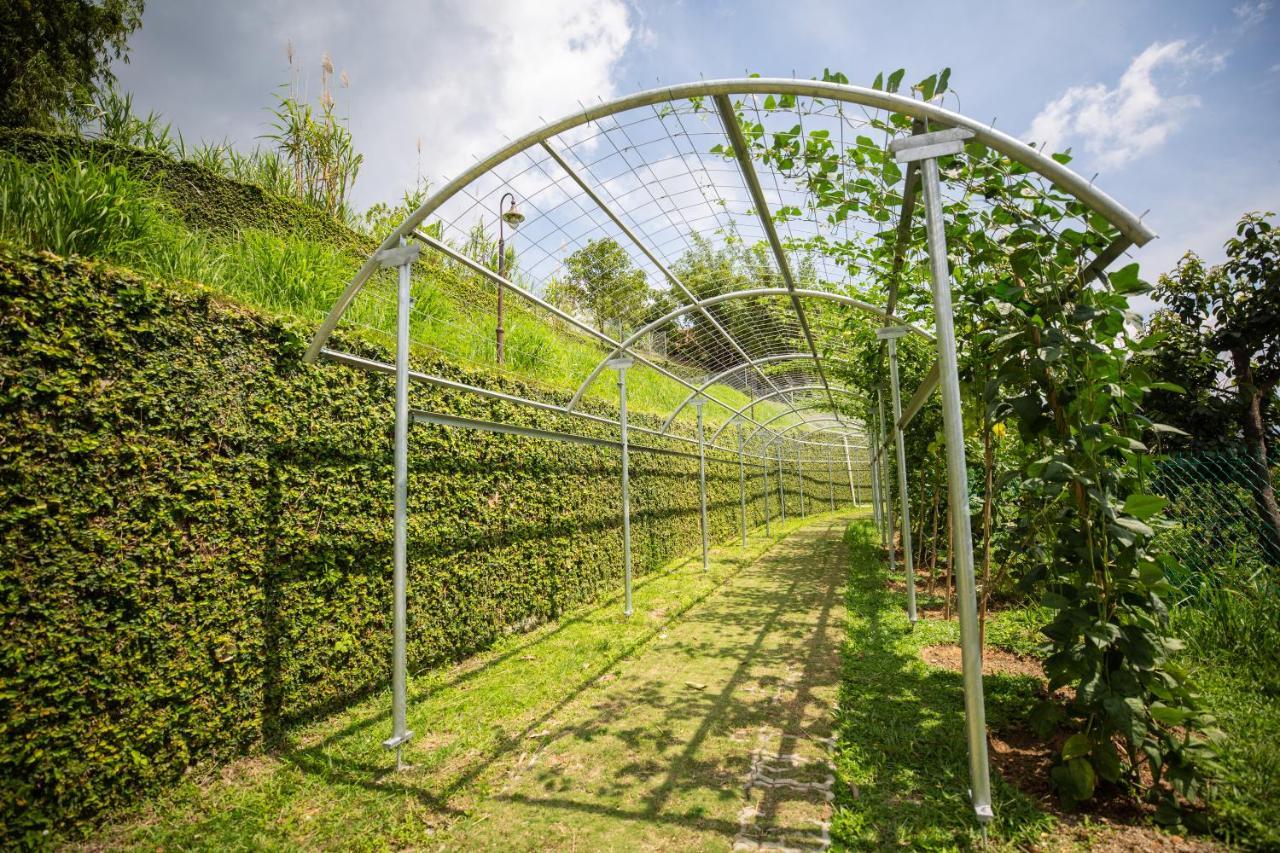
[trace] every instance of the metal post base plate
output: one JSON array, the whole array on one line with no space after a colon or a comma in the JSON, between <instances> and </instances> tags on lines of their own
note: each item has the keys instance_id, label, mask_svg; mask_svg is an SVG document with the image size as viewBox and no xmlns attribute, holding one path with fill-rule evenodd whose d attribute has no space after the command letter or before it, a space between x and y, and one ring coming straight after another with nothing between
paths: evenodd
<instances>
[{"instance_id":1,"label":"metal post base plate","mask_svg":"<svg viewBox=\"0 0 1280 853\"><path fill-rule=\"evenodd\" d=\"M414 736L414 732L407 730L404 734L390 738L384 741L382 745L389 750L397 749L409 741Z\"/></svg>"}]
</instances>

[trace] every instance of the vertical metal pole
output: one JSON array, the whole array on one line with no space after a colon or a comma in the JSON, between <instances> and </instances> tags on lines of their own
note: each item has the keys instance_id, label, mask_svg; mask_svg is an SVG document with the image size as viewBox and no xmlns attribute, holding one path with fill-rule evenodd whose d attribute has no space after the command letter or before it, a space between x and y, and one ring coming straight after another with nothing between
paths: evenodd
<instances>
[{"instance_id":1,"label":"vertical metal pole","mask_svg":"<svg viewBox=\"0 0 1280 853\"><path fill-rule=\"evenodd\" d=\"M835 511L834 488L834 481L832 463L828 448L827 455L828 481L829 487L829 498L831 511Z\"/></svg>"},{"instance_id":2,"label":"vertical metal pole","mask_svg":"<svg viewBox=\"0 0 1280 853\"><path fill-rule=\"evenodd\" d=\"M925 202L926 225L935 316L935 328L948 474L948 493L954 539L953 559L957 586L957 604L961 633L962 661L972 801L978 821L985 823L993 818L987 749L980 644L978 626L962 413L951 293L938 166L934 158L920 160Z\"/></svg>"},{"instance_id":3,"label":"vertical metal pole","mask_svg":"<svg viewBox=\"0 0 1280 853\"><path fill-rule=\"evenodd\" d=\"M626 372L633 362L628 358L618 358L610 361L609 366L617 370L620 407L619 417L621 449L621 486L624 551L624 615L629 617L633 614L632 597L632 562L630 520L629 479L629 458Z\"/></svg>"},{"instance_id":4,"label":"vertical metal pole","mask_svg":"<svg viewBox=\"0 0 1280 853\"><path fill-rule=\"evenodd\" d=\"M848 440L848 436L843 436L844 454L852 503L854 508L858 507L858 501L856 487L854 481Z\"/></svg>"},{"instance_id":5,"label":"vertical metal pole","mask_svg":"<svg viewBox=\"0 0 1280 853\"><path fill-rule=\"evenodd\" d=\"M767 458L762 451L760 457L762 464L764 482L763 495L763 499L765 520L766 536L771 536L771 519L769 476L769 466Z\"/></svg>"},{"instance_id":6,"label":"vertical metal pole","mask_svg":"<svg viewBox=\"0 0 1280 853\"><path fill-rule=\"evenodd\" d=\"M395 750L397 770L403 769L402 747L412 736L406 723L407 680L407 470L409 415L409 363L412 262L417 253L413 250L399 262L397 290L397 342L395 368L394 498L393 545L393 609L392 736L384 742L384 747ZM405 241L401 239L401 252L405 250Z\"/></svg>"},{"instance_id":7,"label":"vertical metal pole","mask_svg":"<svg viewBox=\"0 0 1280 853\"><path fill-rule=\"evenodd\" d=\"M877 404L879 408L880 436L880 441L882 452L880 471L883 479L882 486L882 491L884 506L882 513L884 519L886 535L886 546L889 551L889 563L892 571L896 562L896 553L893 514L893 495L892 482L883 458L887 456L888 436L884 405L883 395L877 392Z\"/></svg>"},{"instance_id":8,"label":"vertical metal pole","mask_svg":"<svg viewBox=\"0 0 1280 853\"><path fill-rule=\"evenodd\" d=\"M745 483L745 471L743 453L743 442L740 424L736 429L737 435L740 475L740 523L741 545L744 549L747 545L746 518Z\"/></svg>"},{"instance_id":9,"label":"vertical metal pole","mask_svg":"<svg viewBox=\"0 0 1280 853\"><path fill-rule=\"evenodd\" d=\"M797 442L797 466L799 477L799 491L800 513L801 518L805 515L804 488L804 477L802 461L803 446Z\"/></svg>"},{"instance_id":10,"label":"vertical metal pole","mask_svg":"<svg viewBox=\"0 0 1280 853\"><path fill-rule=\"evenodd\" d=\"M891 396L898 478L898 491L901 503L903 549L907 591L907 608L910 625L914 626L917 620L916 601L910 515L904 437L900 424L902 418L897 357L896 352L896 339L891 338L887 340L890 369Z\"/></svg>"},{"instance_id":11,"label":"vertical metal pole","mask_svg":"<svg viewBox=\"0 0 1280 853\"><path fill-rule=\"evenodd\" d=\"M883 542L883 531L880 516L880 501L878 467L878 442L870 442L874 445L870 448L870 458L869 462L870 472L871 501L873 513L873 522L880 534ZM877 437L879 431L873 415L872 420Z\"/></svg>"},{"instance_id":12,"label":"vertical metal pole","mask_svg":"<svg viewBox=\"0 0 1280 853\"><path fill-rule=\"evenodd\" d=\"M777 452L779 493L780 501L780 516L782 524L786 523L784 472L783 463L783 454L781 442L779 442Z\"/></svg>"},{"instance_id":13,"label":"vertical metal pole","mask_svg":"<svg viewBox=\"0 0 1280 853\"><path fill-rule=\"evenodd\" d=\"M694 403L697 415L697 434L699 450L700 521L702 549L702 562L704 571L709 569L709 538L706 487L706 471L704 437L703 407L705 402L704 398L698 397Z\"/></svg>"}]
</instances>

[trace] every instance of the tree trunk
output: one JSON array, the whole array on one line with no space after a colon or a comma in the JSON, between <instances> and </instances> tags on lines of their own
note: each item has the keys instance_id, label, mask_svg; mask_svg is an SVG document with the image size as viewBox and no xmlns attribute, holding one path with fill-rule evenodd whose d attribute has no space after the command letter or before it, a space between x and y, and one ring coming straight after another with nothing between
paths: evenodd
<instances>
[{"instance_id":1,"label":"tree trunk","mask_svg":"<svg viewBox=\"0 0 1280 853\"><path fill-rule=\"evenodd\" d=\"M947 517L947 547L945 599L944 608L944 620L951 620L952 594L954 579L954 564L953 560L954 528L952 521L953 508L949 503Z\"/></svg>"},{"instance_id":2,"label":"tree trunk","mask_svg":"<svg viewBox=\"0 0 1280 853\"><path fill-rule=\"evenodd\" d=\"M1235 370L1237 387L1242 403L1242 430L1253 468L1249 486L1254 498L1259 520L1259 537L1262 551L1271 562L1280 564L1280 511L1270 473L1266 443L1266 432L1262 412L1262 403L1271 388L1255 386L1249 351L1234 348L1231 353Z\"/></svg>"},{"instance_id":3,"label":"tree trunk","mask_svg":"<svg viewBox=\"0 0 1280 853\"><path fill-rule=\"evenodd\" d=\"M928 508L925 503L927 478L928 469L923 464L920 469L919 482L919 492L920 500L915 504L922 509L918 514L916 539L917 553L915 563L922 571L925 564L926 544L926 533L928 518Z\"/></svg>"}]
</instances>

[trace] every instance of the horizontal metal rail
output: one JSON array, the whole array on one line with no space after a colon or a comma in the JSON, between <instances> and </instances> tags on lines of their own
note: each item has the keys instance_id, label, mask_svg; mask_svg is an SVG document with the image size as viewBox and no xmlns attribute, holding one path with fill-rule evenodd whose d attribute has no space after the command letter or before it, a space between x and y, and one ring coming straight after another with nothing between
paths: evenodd
<instances>
[{"instance_id":1,"label":"horizontal metal rail","mask_svg":"<svg viewBox=\"0 0 1280 853\"><path fill-rule=\"evenodd\" d=\"M570 411L560 406L466 384L458 381L410 370L409 377L411 381L520 405L555 414L569 416L606 426L619 427L619 421L578 410ZM321 354L324 358L349 366L377 373L394 375L394 366L383 362L324 347ZM660 438L668 439L697 446L697 439L670 432L663 433L651 428L629 424L629 430ZM790 443L827 448L832 443L791 438ZM728 454L736 453L736 448L730 448L717 444L707 443L707 447Z\"/></svg>"},{"instance_id":2,"label":"horizontal metal rail","mask_svg":"<svg viewBox=\"0 0 1280 853\"><path fill-rule=\"evenodd\" d=\"M469 429L536 439L560 441L619 450L624 446L621 441L577 434L444 414L415 409L410 412L413 422L454 428ZM642 445L627 441L628 450L698 460L699 454L686 451ZM761 468L766 467L767 463L751 461L743 463L749 466ZM729 464L734 460L712 460Z\"/></svg>"}]
</instances>

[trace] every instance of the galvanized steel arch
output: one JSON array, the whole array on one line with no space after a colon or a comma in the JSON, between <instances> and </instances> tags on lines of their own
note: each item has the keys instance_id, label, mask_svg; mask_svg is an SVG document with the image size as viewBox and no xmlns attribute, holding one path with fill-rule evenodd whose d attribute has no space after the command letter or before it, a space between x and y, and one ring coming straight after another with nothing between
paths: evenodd
<instances>
[{"instance_id":1,"label":"galvanized steel arch","mask_svg":"<svg viewBox=\"0 0 1280 853\"><path fill-rule=\"evenodd\" d=\"M645 325L622 341L617 350L601 361L580 385L567 408L573 410L591 385L605 368L609 360L626 351L636 342L653 331L687 314L730 300L780 296L819 299L837 302L873 315L887 322L894 322L894 318L881 309L869 303L837 292L807 289L769 288L755 288L718 294L678 308ZM930 341L934 340L931 335L915 326L907 325L906 329ZM812 358L812 354L806 354L806 358Z\"/></svg>"},{"instance_id":2,"label":"galvanized steel arch","mask_svg":"<svg viewBox=\"0 0 1280 853\"><path fill-rule=\"evenodd\" d=\"M1139 247L1157 236L1139 218L1084 177L1014 137L954 111L908 97L865 87L819 81L772 78L740 78L695 82L647 90L582 109L547 124L511 142L482 159L443 186L393 230L364 263L336 301L314 335L303 358L308 364L315 361L349 305L378 267L378 252L397 246L402 238L410 238L417 227L433 212L475 180L517 154L569 130L613 114L670 101L722 95L787 95L822 98L896 112L945 127L962 128L973 132L973 138L1046 178L1058 188L1072 195L1117 228L1126 239Z\"/></svg>"}]
</instances>

